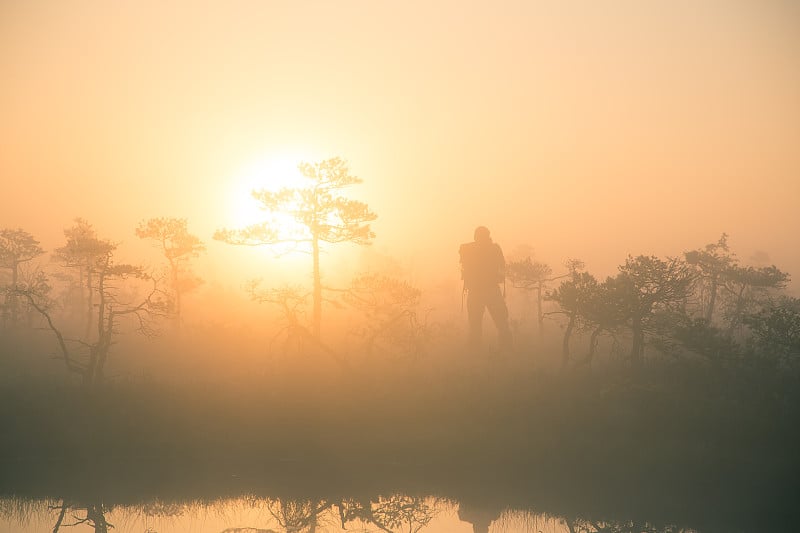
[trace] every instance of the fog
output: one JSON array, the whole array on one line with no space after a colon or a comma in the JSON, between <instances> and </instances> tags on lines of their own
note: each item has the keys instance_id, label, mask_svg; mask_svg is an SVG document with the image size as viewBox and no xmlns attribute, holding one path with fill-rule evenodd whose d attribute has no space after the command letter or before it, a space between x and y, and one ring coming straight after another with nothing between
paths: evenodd
<instances>
[{"instance_id":1,"label":"fog","mask_svg":"<svg viewBox=\"0 0 800 533\"><path fill-rule=\"evenodd\" d=\"M580 2L483 4L413 3L365 6L346 2L335 7L286 3L196 6L192 3L116 5L88 1L66 8L48 3L3 5L0 63L6 81L1 89L0 168L5 186L0 226L26 228L47 247L56 246L73 217L86 217L104 236L133 246L133 229L140 220L157 216L187 217L192 231L207 242L219 227L231 227L242 190L239 176L254 160L318 161L339 155L365 183L352 195L368 203L377 215L375 247L400 260L422 284L436 284L458 275L454 252L477 225L486 225L508 253L520 244L532 246L539 259L554 265L578 256L598 275L611 275L628 254L676 255L713 241L726 231L741 258L758 254L791 273L800 265L796 240L800 129L799 13L790 3L706 2L702 6L677 4L588 6ZM210 279L244 278L228 246L209 243Z\"/></svg>"},{"instance_id":2,"label":"fog","mask_svg":"<svg viewBox=\"0 0 800 533\"><path fill-rule=\"evenodd\" d=\"M800 359L797 328L800 323L800 213L800 8L791 2L722 0L699 2L354 2L82 2L5 2L0 5L0 401L5 438L0 440L0 497L22 507L60 500L61 510L149 505L157 498L176 506L220 500L300 498L343 512L357 496L362 515L387 497L439 498L452 515L459 502L492 499L492 512L541 516L555 530L655 522L665 527L753 531L796 523L787 503L796 497ZM479 245L505 262L484 287L471 286L462 245Z\"/></svg>"}]
</instances>

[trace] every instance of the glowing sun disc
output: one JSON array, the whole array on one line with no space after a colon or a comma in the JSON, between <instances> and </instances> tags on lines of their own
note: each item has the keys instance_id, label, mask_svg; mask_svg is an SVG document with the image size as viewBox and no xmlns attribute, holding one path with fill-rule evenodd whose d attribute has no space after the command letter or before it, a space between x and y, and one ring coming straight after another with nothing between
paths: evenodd
<instances>
[{"instance_id":1,"label":"glowing sun disc","mask_svg":"<svg viewBox=\"0 0 800 533\"><path fill-rule=\"evenodd\" d=\"M296 166L305 159L287 155L267 156L253 161L243 167L241 171L237 173L230 190L230 220L232 225L239 228L263 222L266 218L260 202L253 198L252 192L258 190L277 191L284 188L301 188L307 185L307 180L300 172Z\"/></svg>"}]
</instances>

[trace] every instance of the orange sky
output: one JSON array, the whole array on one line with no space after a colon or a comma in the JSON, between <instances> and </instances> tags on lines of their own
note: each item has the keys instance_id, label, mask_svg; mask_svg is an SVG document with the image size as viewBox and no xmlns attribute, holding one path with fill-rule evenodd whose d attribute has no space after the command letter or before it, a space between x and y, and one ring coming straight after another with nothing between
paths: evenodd
<instances>
[{"instance_id":1,"label":"orange sky","mask_svg":"<svg viewBox=\"0 0 800 533\"><path fill-rule=\"evenodd\" d=\"M743 261L759 250L800 279L800 213L800 8L791 1L595 1L499 2L167 2L0 2L0 175L2 179L0 227L23 227L51 248L63 241L61 231L77 215L91 220L101 235L134 247L133 227L150 216L188 217L190 228L209 244L208 276L242 268L242 257L272 262L266 254L245 256L210 238L215 229L231 225L243 170L254 161L298 155L312 159L342 156L365 182L351 193L378 213L375 247L405 263L420 284L458 278L457 249L479 223L489 226L508 255L521 243L531 244L540 258L556 265L569 257L584 258L590 271L606 276L629 254L675 255L716 240L724 230Z\"/></svg>"}]
</instances>

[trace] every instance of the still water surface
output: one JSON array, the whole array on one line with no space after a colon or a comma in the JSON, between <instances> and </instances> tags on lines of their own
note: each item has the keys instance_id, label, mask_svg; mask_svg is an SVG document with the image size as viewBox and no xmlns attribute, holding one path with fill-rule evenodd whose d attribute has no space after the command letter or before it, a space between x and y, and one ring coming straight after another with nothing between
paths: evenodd
<instances>
[{"instance_id":1,"label":"still water surface","mask_svg":"<svg viewBox=\"0 0 800 533\"><path fill-rule=\"evenodd\" d=\"M107 507L100 503L85 505L59 501L7 499L0 500L0 531L24 533L54 532L139 533L293 533L352 532L511 533L697 533L695 529L630 522L614 522L556 517L519 510L480 507L432 497L421 498L396 495L359 501L351 500L336 502L245 497L220 501L173 504L154 502L144 505Z\"/></svg>"}]
</instances>

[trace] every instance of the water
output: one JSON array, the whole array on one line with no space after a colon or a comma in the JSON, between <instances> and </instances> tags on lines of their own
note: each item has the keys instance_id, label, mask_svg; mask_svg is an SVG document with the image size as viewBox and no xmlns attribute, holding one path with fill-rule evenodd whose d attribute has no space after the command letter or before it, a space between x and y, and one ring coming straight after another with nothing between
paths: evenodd
<instances>
[{"instance_id":1,"label":"water","mask_svg":"<svg viewBox=\"0 0 800 533\"><path fill-rule=\"evenodd\" d=\"M60 500L38 500L0 499L0 531L22 533L57 532L176 533L265 533L360 532L501 533L693 533L697 530L671 525L656 525L631 521L609 521L559 517L531 511L472 505L434 497L414 497L398 494L367 500L341 500L337 501L276 499L251 496L217 501L173 503L155 501L134 505L107 506L101 502L81 505Z\"/></svg>"},{"instance_id":2,"label":"water","mask_svg":"<svg viewBox=\"0 0 800 533\"><path fill-rule=\"evenodd\" d=\"M485 364L474 361L429 369L368 369L319 378L305 365L266 376L193 382L115 382L93 392L62 384L9 379L0 389L0 532L104 531L145 533L198 532L222 533L355 531L362 532L492 532L641 533L794 531L798 520L798 446L800 435L795 381L788 381L779 397L774 380L757 377L721 379L713 369L698 377L695 371L662 367L638 374L604 372L550 375L513 362Z\"/></svg>"}]
</instances>

